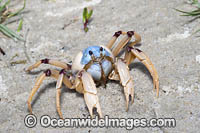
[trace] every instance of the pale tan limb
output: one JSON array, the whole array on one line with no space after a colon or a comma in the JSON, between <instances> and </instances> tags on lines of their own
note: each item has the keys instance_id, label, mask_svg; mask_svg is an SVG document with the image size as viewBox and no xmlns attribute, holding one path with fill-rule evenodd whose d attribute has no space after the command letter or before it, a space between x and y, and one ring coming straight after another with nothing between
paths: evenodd
<instances>
[{"instance_id":1,"label":"pale tan limb","mask_svg":"<svg viewBox=\"0 0 200 133\"><path fill-rule=\"evenodd\" d=\"M53 65L64 69L69 70L70 68L71 67L67 64L63 62L55 60L50 59L49 62L50 65Z\"/></svg>"},{"instance_id":2,"label":"pale tan limb","mask_svg":"<svg viewBox=\"0 0 200 133\"><path fill-rule=\"evenodd\" d=\"M82 94L84 93L84 90L83 85L81 80L81 76L78 75L80 74L77 74L74 85L73 87L77 90L76 91Z\"/></svg>"},{"instance_id":3,"label":"pale tan limb","mask_svg":"<svg viewBox=\"0 0 200 133\"><path fill-rule=\"evenodd\" d=\"M82 71L81 76L82 74L81 78L83 86L84 91L83 92L85 101L89 111L91 117L93 118L93 108L96 107L98 113L101 119L103 117L100 106L99 101L97 94L97 89L91 75L87 72L86 71Z\"/></svg>"},{"instance_id":4,"label":"pale tan limb","mask_svg":"<svg viewBox=\"0 0 200 133\"><path fill-rule=\"evenodd\" d=\"M71 89L73 89L72 86L72 85L69 79L65 76L64 77L65 70L63 69L59 72L54 70L53 69L52 76L57 79L56 90L56 108L59 115L59 117L63 119L63 115L62 115L60 103L61 89L62 83L66 84L64 85Z\"/></svg>"},{"instance_id":5,"label":"pale tan limb","mask_svg":"<svg viewBox=\"0 0 200 133\"><path fill-rule=\"evenodd\" d=\"M111 80L114 80L119 81L120 79L118 73L114 70L109 74L108 78Z\"/></svg>"},{"instance_id":6,"label":"pale tan limb","mask_svg":"<svg viewBox=\"0 0 200 133\"><path fill-rule=\"evenodd\" d=\"M112 51L114 56L117 56L122 48L131 40L131 39L133 35L135 39L136 40L129 45L130 46L132 46L140 42L141 40L141 38L139 34L133 31L128 31L126 34L126 35L119 43L113 50L114 51Z\"/></svg>"},{"instance_id":7,"label":"pale tan limb","mask_svg":"<svg viewBox=\"0 0 200 133\"><path fill-rule=\"evenodd\" d=\"M121 34L124 35L126 34L126 32L118 31L119 32L115 32L115 33L111 39L106 46L107 48L111 49L114 43L115 43L117 39Z\"/></svg>"},{"instance_id":8,"label":"pale tan limb","mask_svg":"<svg viewBox=\"0 0 200 133\"><path fill-rule=\"evenodd\" d=\"M42 64L49 64L55 66L60 67L64 69L68 69L67 70L71 69L69 65L63 62L55 60L49 59L43 59L39 61L38 61L34 64L27 68L29 69L25 70L28 71L28 72L32 70L33 69L37 68L38 67Z\"/></svg>"},{"instance_id":9,"label":"pale tan limb","mask_svg":"<svg viewBox=\"0 0 200 133\"><path fill-rule=\"evenodd\" d=\"M126 50L124 58L125 62L126 60L126 65L129 66L129 64L137 57L135 56L128 50Z\"/></svg>"},{"instance_id":10,"label":"pale tan limb","mask_svg":"<svg viewBox=\"0 0 200 133\"><path fill-rule=\"evenodd\" d=\"M63 80L62 81L67 88L72 89L74 88L71 86L73 86L69 79L65 76L63 76ZM59 71L55 70L52 70L51 68L51 76L55 78L57 81L59 77ZM61 69L61 71L62 71L62 70Z\"/></svg>"},{"instance_id":11,"label":"pale tan limb","mask_svg":"<svg viewBox=\"0 0 200 133\"><path fill-rule=\"evenodd\" d=\"M50 77L50 76L56 79L58 79L59 75L59 71L55 70L53 70L47 69L43 74L38 77L34 86L31 92L27 102L28 104L28 108L31 114L32 114L32 110L31 103L33 97L39 88L45 78L46 77ZM65 76L63 78L63 83L67 86L65 87L72 88L72 85L68 78ZM60 84L60 79L59 82Z\"/></svg>"},{"instance_id":12,"label":"pale tan limb","mask_svg":"<svg viewBox=\"0 0 200 133\"><path fill-rule=\"evenodd\" d=\"M152 77L153 77L154 91L155 89L157 90L156 97L160 96L159 95L159 80L157 72L154 66L151 61L145 53L140 50L136 48L132 48L131 53L132 51L133 56L136 56L146 67L149 71Z\"/></svg>"},{"instance_id":13,"label":"pale tan limb","mask_svg":"<svg viewBox=\"0 0 200 133\"><path fill-rule=\"evenodd\" d=\"M127 35L125 35L125 36L119 43L112 51L114 56L117 56L120 51L131 39L132 38Z\"/></svg>"},{"instance_id":14,"label":"pale tan limb","mask_svg":"<svg viewBox=\"0 0 200 133\"><path fill-rule=\"evenodd\" d=\"M135 41L130 44L129 46L133 46L138 43L141 42L141 37L138 33L134 32L134 35Z\"/></svg>"},{"instance_id":15,"label":"pale tan limb","mask_svg":"<svg viewBox=\"0 0 200 133\"><path fill-rule=\"evenodd\" d=\"M107 48L111 49L114 43L116 42L117 38L116 36L113 36L106 46Z\"/></svg>"},{"instance_id":16,"label":"pale tan limb","mask_svg":"<svg viewBox=\"0 0 200 133\"><path fill-rule=\"evenodd\" d=\"M42 75L38 77L34 86L28 99L28 103L27 101L28 104L28 108L31 114L32 114L32 109L31 104L32 98L36 92L39 88L42 83L42 82L46 76L44 72Z\"/></svg>"},{"instance_id":17,"label":"pale tan limb","mask_svg":"<svg viewBox=\"0 0 200 133\"><path fill-rule=\"evenodd\" d=\"M130 74L128 66L121 60L123 59L117 59L116 66L116 68L118 72L120 78L120 82L124 88L125 97L126 99L126 111L128 111L129 100L129 96L131 96L131 103L133 103L134 99L134 88L132 76Z\"/></svg>"},{"instance_id":18,"label":"pale tan limb","mask_svg":"<svg viewBox=\"0 0 200 133\"><path fill-rule=\"evenodd\" d=\"M26 71L28 72L35 68L40 67L38 66L42 64L41 61L39 61L29 67L28 68Z\"/></svg>"},{"instance_id":19,"label":"pale tan limb","mask_svg":"<svg viewBox=\"0 0 200 133\"><path fill-rule=\"evenodd\" d=\"M65 74L61 73L58 78L56 86L56 105L57 111L61 119L62 118L63 120L63 116L61 110L60 102L61 88L64 75Z\"/></svg>"}]
</instances>

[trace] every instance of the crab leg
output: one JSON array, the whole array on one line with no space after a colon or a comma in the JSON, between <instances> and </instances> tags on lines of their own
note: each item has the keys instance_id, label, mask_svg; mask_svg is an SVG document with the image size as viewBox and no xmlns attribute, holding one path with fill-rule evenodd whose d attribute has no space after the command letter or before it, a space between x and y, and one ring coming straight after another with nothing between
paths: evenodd
<instances>
[{"instance_id":1,"label":"crab leg","mask_svg":"<svg viewBox=\"0 0 200 133\"><path fill-rule=\"evenodd\" d=\"M113 50L112 52L114 56L117 56L120 51L131 39L132 38L127 35L125 35L125 36Z\"/></svg>"},{"instance_id":2,"label":"crab leg","mask_svg":"<svg viewBox=\"0 0 200 133\"><path fill-rule=\"evenodd\" d=\"M41 85L43 81L45 78L46 77L52 77L56 79L60 78L59 77L59 71L55 70L53 70L47 69L43 74L38 77L34 86L31 92L27 102L28 104L28 108L31 114L32 114L32 110L31 103L33 97ZM63 79L63 83L67 86L65 87L72 88L72 85L68 78L64 76ZM61 81L62 80L59 80L59 84Z\"/></svg>"},{"instance_id":3,"label":"crab leg","mask_svg":"<svg viewBox=\"0 0 200 133\"><path fill-rule=\"evenodd\" d=\"M28 105L28 108L31 114L32 114L32 109L31 104L32 98L36 92L39 88L42 83L42 82L45 78L47 75L47 73L43 73L42 75L38 77L34 86L28 99L28 103L27 101Z\"/></svg>"},{"instance_id":4,"label":"crab leg","mask_svg":"<svg viewBox=\"0 0 200 133\"><path fill-rule=\"evenodd\" d=\"M118 31L119 32L115 32L115 33L111 39L108 43L106 47L110 49L111 49L113 45L116 41L118 37L122 34L124 34L122 35L126 34L126 32Z\"/></svg>"},{"instance_id":5,"label":"crab leg","mask_svg":"<svg viewBox=\"0 0 200 133\"><path fill-rule=\"evenodd\" d=\"M60 67L64 69L71 69L70 66L71 65L66 64L66 63L55 60L49 59L43 59L41 60L36 62L36 63L29 67L28 68L26 71L28 72L32 70L33 69L37 68L38 67L43 63L44 64L49 64L55 66Z\"/></svg>"},{"instance_id":6,"label":"crab leg","mask_svg":"<svg viewBox=\"0 0 200 133\"><path fill-rule=\"evenodd\" d=\"M124 60L126 61L126 65L129 66L129 64L137 57L133 55L130 51L131 50L130 47L127 47L127 49L125 53Z\"/></svg>"},{"instance_id":7,"label":"crab leg","mask_svg":"<svg viewBox=\"0 0 200 133\"><path fill-rule=\"evenodd\" d=\"M130 44L129 46L133 46L138 43L141 42L141 37L138 33L134 32L135 41Z\"/></svg>"},{"instance_id":8,"label":"crab leg","mask_svg":"<svg viewBox=\"0 0 200 133\"><path fill-rule=\"evenodd\" d=\"M56 88L56 105L57 111L61 119L62 118L63 120L62 112L61 111L60 102L61 88L63 80L64 75L65 74L61 71L57 81Z\"/></svg>"},{"instance_id":9,"label":"crab leg","mask_svg":"<svg viewBox=\"0 0 200 133\"><path fill-rule=\"evenodd\" d=\"M136 37L135 38L135 41L130 44L130 46L132 46L140 42L141 40L141 39L140 35L133 31L128 31L126 34L126 35L119 43L113 50L114 51L112 51L114 56L117 56L122 48L131 40L132 36Z\"/></svg>"},{"instance_id":10,"label":"crab leg","mask_svg":"<svg viewBox=\"0 0 200 133\"><path fill-rule=\"evenodd\" d=\"M132 76L130 74L128 66L120 59L117 59L116 66L120 79L120 81L123 87L124 87L124 91L126 100L126 111L128 111L129 100L129 96L131 96L131 101L133 104L134 98L134 88Z\"/></svg>"},{"instance_id":11,"label":"crab leg","mask_svg":"<svg viewBox=\"0 0 200 133\"><path fill-rule=\"evenodd\" d=\"M100 106L99 101L97 94L97 89L91 75L88 72L84 71L83 71L81 75L82 75L81 78L83 85L83 90L84 88L83 92L85 101L89 111L91 117L93 117L93 110L94 106L96 108L98 113L101 119L103 117L102 114Z\"/></svg>"},{"instance_id":12,"label":"crab leg","mask_svg":"<svg viewBox=\"0 0 200 133\"><path fill-rule=\"evenodd\" d=\"M133 55L134 56L135 56L146 66L150 73L153 78L154 90L157 89L157 93L156 95L158 98L159 94L159 80L157 72L154 66L151 61L147 56L145 53L140 50L136 48L131 48L131 52Z\"/></svg>"}]
</instances>

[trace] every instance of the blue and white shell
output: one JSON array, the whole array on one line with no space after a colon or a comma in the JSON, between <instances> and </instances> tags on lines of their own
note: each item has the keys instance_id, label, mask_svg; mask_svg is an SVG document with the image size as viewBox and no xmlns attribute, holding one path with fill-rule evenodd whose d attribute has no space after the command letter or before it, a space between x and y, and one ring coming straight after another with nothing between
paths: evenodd
<instances>
[{"instance_id":1,"label":"blue and white shell","mask_svg":"<svg viewBox=\"0 0 200 133\"><path fill-rule=\"evenodd\" d=\"M100 57L100 47L104 48L103 49L102 54L111 57L114 61L114 57L112 53L109 49L104 46L89 46L89 47L78 53L78 54L75 58L72 65L72 69L75 71L79 71L83 69L85 65L89 63L91 59L91 56L89 55L89 51L92 51L94 56L96 57ZM102 75L101 72L101 68L99 64L98 63L94 63L90 68L88 68L87 72L89 72L93 78L93 79L97 81L101 80ZM105 59L106 60L102 60L101 65L102 63L102 66L105 76L108 76L112 69L112 63L109 61Z\"/></svg>"}]
</instances>

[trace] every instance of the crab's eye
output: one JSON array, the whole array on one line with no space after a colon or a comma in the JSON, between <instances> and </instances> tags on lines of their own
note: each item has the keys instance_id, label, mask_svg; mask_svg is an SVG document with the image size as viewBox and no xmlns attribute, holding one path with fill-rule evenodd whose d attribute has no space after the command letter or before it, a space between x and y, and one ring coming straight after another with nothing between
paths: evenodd
<instances>
[{"instance_id":1,"label":"crab's eye","mask_svg":"<svg viewBox=\"0 0 200 133\"><path fill-rule=\"evenodd\" d=\"M100 49L101 53L103 50L103 48L101 46Z\"/></svg>"},{"instance_id":2,"label":"crab's eye","mask_svg":"<svg viewBox=\"0 0 200 133\"><path fill-rule=\"evenodd\" d=\"M89 51L89 55L92 55L94 53L91 51Z\"/></svg>"}]
</instances>

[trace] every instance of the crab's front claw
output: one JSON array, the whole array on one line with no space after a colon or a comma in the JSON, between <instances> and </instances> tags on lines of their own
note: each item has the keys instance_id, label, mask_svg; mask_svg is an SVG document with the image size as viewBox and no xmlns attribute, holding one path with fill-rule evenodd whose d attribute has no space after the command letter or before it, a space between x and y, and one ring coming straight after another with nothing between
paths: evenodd
<instances>
[{"instance_id":1,"label":"crab's front claw","mask_svg":"<svg viewBox=\"0 0 200 133\"><path fill-rule=\"evenodd\" d=\"M134 89L133 80L130 74L128 66L120 59L117 59L116 66L120 79L120 81L123 87L124 87L124 91L126 99L126 111L128 111L129 100L129 96L131 96L131 101L133 104L134 98Z\"/></svg>"},{"instance_id":2,"label":"crab's front claw","mask_svg":"<svg viewBox=\"0 0 200 133\"><path fill-rule=\"evenodd\" d=\"M81 78L83 85L83 92L85 101L89 111L91 117L93 118L93 109L96 108L97 112L98 113L100 118L104 117L102 115L102 114L100 106L99 101L97 94L97 89L91 75L85 71L84 71L80 74L82 75Z\"/></svg>"}]
</instances>

